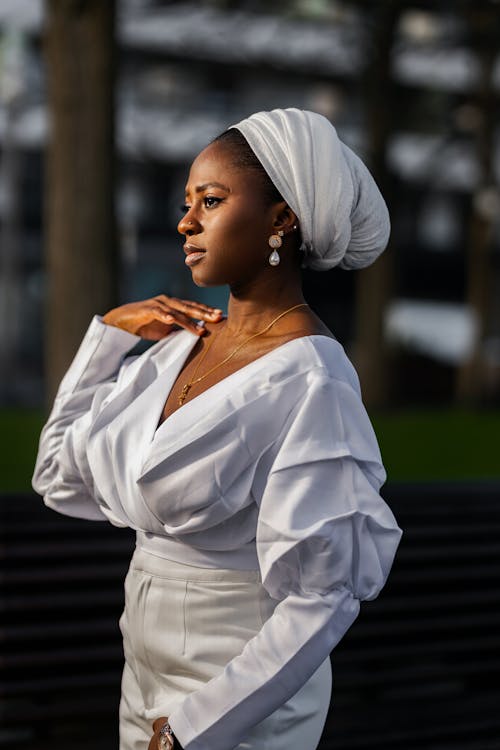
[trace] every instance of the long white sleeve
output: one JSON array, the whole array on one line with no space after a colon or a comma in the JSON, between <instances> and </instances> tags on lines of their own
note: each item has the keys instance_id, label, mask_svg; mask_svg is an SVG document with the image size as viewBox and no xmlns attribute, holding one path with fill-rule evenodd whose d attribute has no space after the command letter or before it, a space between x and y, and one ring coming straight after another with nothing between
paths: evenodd
<instances>
[{"instance_id":1,"label":"long white sleeve","mask_svg":"<svg viewBox=\"0 0 500 750\"><path fill-rule=\"evenodd\" d=\"M139 341L139 337L117 328L104 324L99 316L95 316L88 329L73 361L61 382L50 416L42 431L32 484L36 492L44 496L45 504L63 514L94 520L108 520L96 503L94 486L86 455L87 437L93 417L104 399L114 388L123 363L126 353Z\"/></svg>"},{"instance_id":2,"label":"long white sleeve","mask_svg":"<svg viewBox=\"0 0 500 750\"><path fill-rule=\"evenodd\" d=\"M179 702L170 713L171 726L186 750L230 750L244 740L248 731L295 694L322 663L358 615L361 600L374 598L385 583L402 533L378 491L385 478L377 443L360 398L356 375L336 341L320 336L295 340L247 366L178 410L156 430L163 401L196 339L184 331L156 345L132 363L124 356L139 338L105 325L96 317L60 387L51 416L42 434L33 485L57 511L86 518L107 518L118 525L130 525L168 547L166 557L192 565L200 553L204 560L220 553L224 560L240 559L238 553L250 546L253 567L259 564L263 585L277 605L256 635L220 674Z\"/></svg>"},{"instance_id":3,"label":"long white sleeve","mask_svg":"<svg viewBox=\"0 0 500 750\"><path fill-rule=\"evenodd\" d=\"M374 435L358 394L349 384L325 378L310 389L291 414L282 434L279 449L266 468L262 494L256 498L260 507L257 534L257 547L263 583L270 595L281 601L260 631L228 665L222 673L186 698L170 717L171 726L186 750L230 750L240 743L250 729L294 695L326 658L359 614L359 600L376 598L387 577L402 533L391 512L377 492L385 477Z\"/></svg>"}]
</instances>

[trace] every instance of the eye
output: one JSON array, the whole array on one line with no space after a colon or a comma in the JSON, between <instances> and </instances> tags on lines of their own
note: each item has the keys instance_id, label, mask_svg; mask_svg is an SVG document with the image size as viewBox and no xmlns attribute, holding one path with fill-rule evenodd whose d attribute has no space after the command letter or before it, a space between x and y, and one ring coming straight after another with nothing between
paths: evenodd
<instances>
[{"instance_id":1,"label":"eye","mask_svg":"<svg viewBox=\"0 0 500 750\"><path fill-rule=\"evenodd\" d=\"M182 213L187 213L187 212L190 208L191 207L186 204L182 204L179 208Z\"/></svg>"},{"instance_id":2,"label":"eye","mask_svg":"<svg viewBox=\"0 0 500 750\"><path fill-rule=\"evenodd\" d=\"M205 196L204 199L204 203L207 208L212 208L219 204L223 199L213 196Z\"/></svg>"}]
</instances>

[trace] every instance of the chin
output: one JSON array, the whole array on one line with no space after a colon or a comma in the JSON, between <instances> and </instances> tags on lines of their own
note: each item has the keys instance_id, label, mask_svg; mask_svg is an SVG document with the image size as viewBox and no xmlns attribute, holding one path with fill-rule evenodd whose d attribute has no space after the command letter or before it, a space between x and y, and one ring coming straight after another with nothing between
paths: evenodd
<instances>
[{"instance_id":1,"label":"chin","mask_svg":"<svg viewBox=\"0 0 500 750\"><path fill-rule=\"evenodd\" d=\"M228 280L224 278L209 277L211 276L208 274L204 274L200 272L196 274L196 269L192 269L192 280L195 285L199 287L207 287L228 286Z\"/></svg>"}]
</instances>

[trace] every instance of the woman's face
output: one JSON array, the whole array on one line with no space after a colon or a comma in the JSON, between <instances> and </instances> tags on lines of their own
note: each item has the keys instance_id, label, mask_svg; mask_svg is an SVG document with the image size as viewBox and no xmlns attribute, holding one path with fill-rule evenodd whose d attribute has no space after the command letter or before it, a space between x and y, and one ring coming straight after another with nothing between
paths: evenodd
<instances>
[{"instance_id":1,"label":"woman's face","mask_svg":"<svg viewBox=\"0 0 500 750\"><path fill-rule=\"evenodd\" d=\"M191 269L194 282L199 286L223 285L238 286L250 281L270 268L267 259L270 252L267 240L273 229L273 219L276 213L276 206L265 206L258 173L233 166L230 152L226 145L215 142L204 149L192 164L186 188L185 214L178 225L178 230L185 238L186 265Z\"/></svg>"}]
</instances>

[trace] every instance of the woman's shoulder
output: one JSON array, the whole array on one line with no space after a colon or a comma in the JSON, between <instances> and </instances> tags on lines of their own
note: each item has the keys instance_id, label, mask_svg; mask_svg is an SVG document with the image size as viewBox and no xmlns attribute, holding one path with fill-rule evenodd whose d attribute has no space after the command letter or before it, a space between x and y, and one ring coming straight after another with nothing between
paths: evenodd
<instances>
[{"instance_id":1,"label":"woman's shoulder","mask_svg":"<svg viewBox=\"0 0 500 750\"><path fill-rule=\"evenodd\" d=\"M342 344L324 322L310 309L301 326L287 333L289 342L296 342L290 344L290 353L298 357L305 368L313 370L320 379L329 378L335 380L348 380L353 387L358 388L359 382L355 370Z\"/></svg>"},{"instance_id":2,"label":"woman's shoulder","mask_svg":"<svg viewBox=\"0 0 500 750\"><path fill-rule=\"evenodd\" d=\"M320 381L347 381L354 389L359 390L359 380L355 369L344 347L331 332L308 332L304 331L290 340L290 354L298 359L305 370L309 371L310 377L314 382L315 378Z\"/></svg>"}]
</instances>

